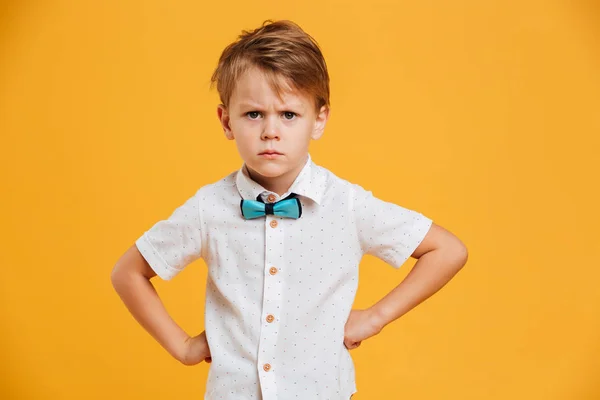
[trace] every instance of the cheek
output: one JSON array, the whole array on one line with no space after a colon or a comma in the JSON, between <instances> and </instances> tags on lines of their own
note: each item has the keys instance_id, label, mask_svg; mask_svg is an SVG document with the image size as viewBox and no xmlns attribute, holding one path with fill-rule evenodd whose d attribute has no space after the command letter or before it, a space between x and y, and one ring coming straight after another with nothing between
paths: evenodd
<instances>
[{"instance_id":1,"label":"cheek","mask_svg":"<svg viewBox=\"0 0 600 400\"><path fill-rule=\"evenodd\" d=\"M233 117L230 121L230 126L232 130L232 131L236 132L244 130L243 129L243 124L237 119L233 119Z\"/></svg>"},{"instance_id":2,"label":"cheek","mask_svg":"<svg viewBox=\"0 0 600 400\"><path fill-rule=\"evenodd\" d=\"M252 153L255 151L257 144L256 134L250 129L242 124L241 126L233 127L232 125L232 130L234 134L234 138L238 149L241 153Z\"/></svg>"},{"instance_id":3,"label":"cheek","mask_svg":"<svg viewBox=\"0 0 600 400\"><path fill-rule=\"evenodd\" d=\"M250 136L260 131L260 127L259 123L255 121L239 120L234 120L236 121L231 121L230 125L233 132L239 135Z\"/></svg>"},{"instance_id":4,"label":"cheek","mask_svg":"<svg viewBox=\"0 0 600 400\"><path fill-rule=\"evenodd\" d=\"M243 134L245 133L236 132L235 137L235 139L237 143L238 148L243 149L250 149L254 147L254 144L249 135Z\"/></svg>"},{"instance_id":5,"label":"cheek","mask_svg":"<svg viewBox=\"0 0 600 400\"><path fill-rule=\"evenodd\" d=\"M303 123L301 127L300 125L293 136L293 138L296 143L303 143L308 142L310 141L313 127L313 125L309 122L307 123Z\"/></svg>"}]
</instances>

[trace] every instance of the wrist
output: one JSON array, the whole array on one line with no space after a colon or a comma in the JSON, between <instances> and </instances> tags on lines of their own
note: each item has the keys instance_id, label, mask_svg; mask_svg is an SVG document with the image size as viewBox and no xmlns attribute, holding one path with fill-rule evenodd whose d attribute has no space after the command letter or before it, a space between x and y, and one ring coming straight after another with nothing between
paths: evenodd
<instances>
[{"instance_id":1,"label":"wrist","mask_svg":"<svg viewBox=\"0 0 600 400\"><path fill-rule=\"evenodd\" d=\"M183 332L178 336L177 340L173 340L172 347L168 349L169 353L178 361L184 363L187 357L189 345L190 345L191 336Z\"/></svg>"},{"instance_id":2,"label":"wrist","mask_svg":"<svg viewBox=\"0 0 600 400\"><path fill-rule=\"evenodd\" d=\"M368 309L370 316L372 325L376 328L379 333L388 323L387 319L380 306L374 305Z\"/></svg>"}]
</instances>

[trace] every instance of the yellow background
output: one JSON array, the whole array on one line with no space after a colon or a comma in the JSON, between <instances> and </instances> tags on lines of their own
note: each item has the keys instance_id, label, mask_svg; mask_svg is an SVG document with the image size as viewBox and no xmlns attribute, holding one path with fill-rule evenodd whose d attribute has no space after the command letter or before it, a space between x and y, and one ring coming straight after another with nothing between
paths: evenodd
<instances>
[{"instance_id":1,"label":"yellow background","mask_svg":"<svg viewBox=\"0 0 600 400\"><path fill-rule=\"evenodd\" d=\"M221 1L3 1L0 14L1 252L0 399L202 399L208 364L187 368L168 355L132 318L110 285L110 272L117 259L149 226L166 217L201 186L217 180L242 166L233 142L225 140L216 117L217 93L209 90L209 79L222 49L244 29L257 28L266 18L294 20L318 40L323 49L331 74L332 114L325 135L310 148L314 160L340 176L372 190L376 196L422 212L460 237L471 252L467 266L442 290L351 352L356 363L358 392L353 400L420 399L600 399L600 318L598 204L600 109L600 7L593 1L383 1ZM171 282L153 280L169 312L189 334L203 331L205 264L200 259ZM369 307L399 283L415 262L411 259L398 271L374 257L364 257L355 308Z\"/></svg>"}]
</instances>

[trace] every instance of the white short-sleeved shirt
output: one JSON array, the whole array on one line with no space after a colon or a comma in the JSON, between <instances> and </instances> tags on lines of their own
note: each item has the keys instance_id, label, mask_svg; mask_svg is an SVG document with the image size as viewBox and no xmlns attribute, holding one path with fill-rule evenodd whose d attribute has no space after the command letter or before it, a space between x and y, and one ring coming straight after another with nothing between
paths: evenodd
<instances>
[{"instance_id":1,"label":"white short-sleeved shirt","mask_svg":"<svg viewBox=\"0 0 600 400\"><path fill-rule=\"evenodd\" d=\"M245 166L216 182L202 187L167 219L157 222L136 241L137 248L160 278L170 280L192 261L203 258L208 268L205 307L205 330L212 357L207 380L205 400L298 400L348 400L356 391L354 363L343 342L345 325L357 291L359 263L364 254L371 254L398 268L409 258L429 230L432 220L417 212L377 198L369 191L338 177L328 170L315 164L309 155L305 165L287 192L281 196L265 189L249 177ZM240 199L256 200L259 194L265 203L278 201L295 192L301 202L302 214L299 220L271 215L248 220L242 218Z\"/></svg>"}]
</instances>

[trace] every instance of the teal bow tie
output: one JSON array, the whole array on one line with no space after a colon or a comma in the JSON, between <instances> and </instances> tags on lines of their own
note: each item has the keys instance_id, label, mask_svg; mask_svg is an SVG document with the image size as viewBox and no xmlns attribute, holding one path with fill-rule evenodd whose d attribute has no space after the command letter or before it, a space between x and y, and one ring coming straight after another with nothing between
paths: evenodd
<instances>
[{"instance_id":1,"label":"teal bow tie","mask_svg":"<svg viewBox=\"0 0 600 400\"><path fill-rule=\"evenodd\" d=\"M260 195L257 196L257 201L253 200L248 200L242 199L240 205L242 214L245 219L252 219L264 216L268 214L296 219L301 217L302 212L301 201L297 198L295 193L292 193L291 195L275 203L264 203Z\"/></svg>"}]
</instances>

